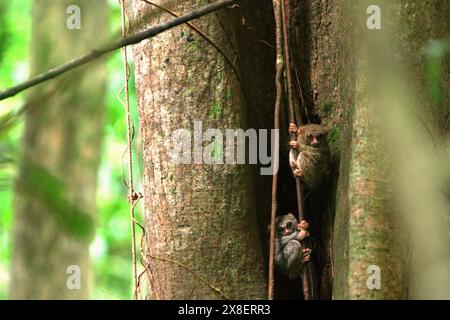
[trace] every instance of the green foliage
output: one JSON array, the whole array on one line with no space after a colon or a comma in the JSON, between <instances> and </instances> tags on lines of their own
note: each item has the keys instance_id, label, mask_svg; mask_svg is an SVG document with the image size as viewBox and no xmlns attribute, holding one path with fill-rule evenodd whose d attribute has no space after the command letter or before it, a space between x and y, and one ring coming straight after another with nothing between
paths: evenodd
<instances>
[{"instance_id":1,"label":"green foliage","mask_svg":"<svg viewBox=\"0 0 450 320\"><path fill-rule=\"evenodd\" d=\"M26 195L27 197L40 199L48 208L44 213L51 214L60 227L62 231L66 232L76 238L86 240L92 237L94 232L94 222L90 214L85 212L77 205L66 198L66 189L61 180L44 167L35 165L29 161L24 160L22 172L22 176L18 181L17 191Z\"/></svg>"},{"instance_id":2,"label":"green foliage","mask_svg":"<svg viewBox=\"0 0 450 320\"><path fill-rule=\"evenodd\" d=\"M39 193L57 213L48 217L58 221L63 229L82 238L95 236L90 246L90 254L94 272L91 299L131 299L131 243L129 213L129 206L126 198L127 190L122 181L121 165L123 153L126 147L126 128L124 108L117 99L117 95L122 88L124 79L122 53L118 51L107 60L108 78L106 97L107 118L104 141L98 178L97 207L97 222L94 226L91 217L65 198L63 183L48 170L29 164L27 168L27 175L22 185L24 192ZM0 91L28 78L29 50L31 27L31 0L0 1L0 53L2 60L0 66ZM13 127L0 135L0 299L6 299L12 248L13 205L13 180L16 173L20 151L20 141L23 130L23 117L13 116ZM120 28L120 9L117 1L108 0L110 19L110 35L117 35ZM0 116L8 117L8 112L17 110L23 104L25 95L20 95L0 102ZM134 75L131 71L130 88L130 99L133 120L136 125L135 132L139 132L136 96L134 88ZM3 43L5 31L9 33L7 46ZM135 176L136 189L140 190L139 179ZM140 219L140 206L136 207L136 216ZM138 165L135 160L134 172L139 172ZM32 185L41 185L38 189L32 189ZM136 159L137 151L133 150Z\"/></svg>"},{"instance_id":3,"label":"green foliage","mask_svg":"<svg viewBox=\"0 0 450 320\"><path fill-rule=\"evenodd\" d=\"M31 0L12 0L10 1L0 1L0 91L11 86L16 82L23 80L27 77L27 60L30 36L30 32ZM0 169L0 299L7 299L7 291L12 243L11 234L13 222L12 202L13 194L12 181L16 171L16 160L18 153L18 147L23 126L20 124L0 136L0 156L1 160ZM22 97L18 96L6 101L0 101L0 117L4 116L22 103Z\"/></svg>"},{"instance_id":4,"label":"green foliage","mask_svg":"<svg viewBox=\"0 0 450 320\"><path fill-rule=\"evenodd\" d=\"M0 62L0 89L11 86L18 81L23 80L27 77L27 67L28 47L30 40L30 33L31 25L30 21L32 0L14 0L12 1L1 1L0 10L0 53L1 57ZM2 111L0 107L0 113Z\"/></svg>"},{"instance_id":5,"label":"green foliage","mask_svg":"<svg viewBox=\"0 0 450 320\"><path fill-rule=\"evenodd\" d=\"M6 17L7 12L9 3L5 1L4 2L0 2L0 64L1 64L10 38L10 32Z\"/></svg>"},{"instance_id":6,"label":"green foliage","mask_svg":"<svg viewBox=\"0 0 450 320\"><path fill-rule=\"evenodd\" d=\"M99 215L96 238L91 246L91 255L95 272L94 286L91 295L93 299L131 299L132 272L131 257L131 238L129 214L129 205L127 201L127 189L123 182L122 171L122 156L126 148L126 131L125 110L117 97L124 84L123 62L122 51L117 51L110 58L108 62L108 80L106 98L107 116L104 145L98 178L97 204ZM135 89L134 73L131 72L129 82L129 91L131 114L135 129L135 138L139 131L138 124L137 101ZM120 9L116 1L110 1L111 34L115 34L120 27ZM139 163L135 160L133 169L134 173L139 173ZM139 179L135 176L135 189L140 190ZM135 142L133 152L134 159L138 159L138 155ZM136 208L136 216L139 220L140 209L139 204ZM133 70L133 64L130 62L130 69ZM120 96L124 101L124 93ZM123 172L127 171L125 166ZM139 240L139 233L136 238Z\"/></svg>"}]
</instances>

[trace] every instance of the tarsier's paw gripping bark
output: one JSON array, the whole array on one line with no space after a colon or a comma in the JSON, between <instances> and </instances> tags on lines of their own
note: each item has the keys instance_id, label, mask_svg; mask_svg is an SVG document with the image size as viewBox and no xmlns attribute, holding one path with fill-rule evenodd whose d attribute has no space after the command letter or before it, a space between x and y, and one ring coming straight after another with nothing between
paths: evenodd
<instances>
[{"instance_id":1,"label":"tarsier's paw gripping bark","mask_svg":"<svg viewBox=\"0 0 450 320\"><path fill-rule=\"evenodd\" d=\"M306 248L302 250L303 259L303 263L310 261L312 250L308 248Z\"/></svg>"},{"instance_id":2,"label":"tarsier's paw gripping bark","mask_svg":"<svg viewBox=\"0 0 450 320\"><path fill-rule=\"evenodd\" d=\"M303 173L301 169L297 168L296 167L293 171L295 177L302 177L303 175Z\"/></svg>"},{"instance_id":3,"label":"tarsier's paw gripping bark","mask_svg":"<svg viewBox=\"0 0 450 320\"><path fill-rule=\"evenodd\" d=\"M297 133L298 129L296 125L292 123L290 123L289 126L289 132L292 133Z\"/></svg>"},{"instance_id":4,"label":"tarsier's paw gripping bark","mask_svg":"<svg viewBox=\"0 0 450 320\"><path fill-rule=\"evenodd\" d=\"M309 223L304 220L303 220L297 225L297 229L299 232L297 238L297 239L301 241L302 240L310 235L309 230Z\"/></svg>"}]
</instances>

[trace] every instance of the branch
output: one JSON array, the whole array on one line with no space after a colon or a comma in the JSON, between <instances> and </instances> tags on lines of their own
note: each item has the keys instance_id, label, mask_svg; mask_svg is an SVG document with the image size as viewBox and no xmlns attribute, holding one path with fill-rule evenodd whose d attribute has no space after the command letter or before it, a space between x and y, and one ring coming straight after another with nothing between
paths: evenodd
<instances>
[{"instance_id":1,"label":"branch","mask_svg":"<svg viewBox=\"0 0 450 320\"><path fill-rule=\"evenodd\" d=\"M275 79L276 93L276 97L274 109L274 129L279 130L280 112L283 96L283 74L285 66L282 53L282 41L283 41L280 21L281 13L281 8L278 0L273 0L273 7L275 18L276 46L276 74ZM275 248L276 217L277 207L277 195L278 175L276 171L274 171L272 179L272 186L270 226L269 264L268 295L268 300L274 300L274 270ZM279 141L275 141L275 145L273 153L275 154L275 160L279 155ZM274 164L274 168L278 167Z\"/></svg>"},{"instance_id":2,"label":"branch","mask_svg":"<svg viewBox=\"0 0 450 320\"><path fill-rule=\"evenodd\" d=\"M10 88L0 93L0 100L3 100L13 96L29 88L56 77L66 72L85 64L117 49L138 43L144 40L155 36L167 30L192 20L197 19L203 16L223 8L236 2L238 0L219 0L215 2L194 10L170 21L164 23L121 39L121 40L105 46L101 48L92 50L91 52L56 67L38 75L16 86Z\"/></svg>"},{"instance_id":3,"label":"branch","mask_svg":"<svg viewBox=\"0 0 450 320\"><path fill-rule=\"evenodd\" d=\"M290 19L288 19L288 0L281 0L281 21L283 37L284 50L284 54L286 66L285 74L286 76L286 91L288 95L288 103L289 121L293 124L297 114L297 125L301 126L303 123L298 105L294 105L293 91L292 74L293 71L291 63L291 58L289 42L289 24ZM304 300L312 300L317 298L316 291L316 279L313 266L312 261L306 262L302 271L303 275L302 280ZM305 219L303 203L303 195L301 181L299 177L295 177L299 221ZM307 248L311 246L307 238L301 243ZM296 141L297 135L296 133L290 133L290 139ZM292 149L295 155L295 149ZM295 107L296 113L294 110Z\"/></svg>"},{"instance_id":4,"label":"branch","mask_svg":"<svg viewBox=\"0 0 450 320\"><path fill-rule=\"evenodd\" d=\"M202 282L209 287L214 291L220 295L223 299L227 300L231 300L232 299L221 290L217 287L201 276L198 273L191 269L187 266L175 260L167 258L157 257L147 253L147 256L153 259L166 262L170 262L184 269L189 272Z\"/></svg>"}]
</instances>

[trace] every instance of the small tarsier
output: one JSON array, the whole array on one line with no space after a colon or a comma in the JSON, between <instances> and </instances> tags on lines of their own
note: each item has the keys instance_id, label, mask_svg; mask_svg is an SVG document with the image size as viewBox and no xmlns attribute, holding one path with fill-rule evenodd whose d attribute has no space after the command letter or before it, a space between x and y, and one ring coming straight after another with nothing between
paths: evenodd
<instances>
[{"instance_id":1,"label":"small tarsier","mask_svg":"<svg viewBox=\"0 0 450 320\"><path fill-rule=\"evenodd\" d=\"M330 156L328 143L327 140L327 131L322 126L315 124L310 124L301 126L297 129L296 125L291 123L289 127L289 132L297 132L297 141L290 141L291 150L289 156L289 162L295 176L301 178L301 179L308 189L313 190L317 189L323 181L328 171L329 160ZM298 153L297 157L294 156L295 149Z\"/></svg>"},{"instance_id":2,"label":"small tarsier","mask_svg":"<svg viewBox=\"0 0 450 320\"><path fill-rule=\"evenodd\" d=\"M288 214L277 217L276 222L275 253L275 265L279 268L281 272L288 276L291 280L299 278L302 273L302 269L305 263L310 260L311 249L305 248L300 241L309 236L308 228L309 224L303 219L299 224L293 213Z\"/></svg>"}]
</instances>

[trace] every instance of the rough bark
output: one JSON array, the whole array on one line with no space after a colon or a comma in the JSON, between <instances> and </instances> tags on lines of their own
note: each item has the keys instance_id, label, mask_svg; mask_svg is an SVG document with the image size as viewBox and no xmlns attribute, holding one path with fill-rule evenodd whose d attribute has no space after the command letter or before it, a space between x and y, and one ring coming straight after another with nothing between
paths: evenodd
<instances>
[{"instance_id":1,"label":"rough bark","mask_svg":"<svg viewBox=\"0 0 450 320\"><path fill-rule=\"evenodd\" d=\"M443 235L446 202L436 192L431 162L426 162L422 176L435 187L422 188L410 178L400 181L391 174L394 170L408 177L402 148L392 150L392 146L405 142L409 151L420 148L419 140L408 139L406 132L419 132L420 140L426 130L415 122L405 121L405 130L398 131L394 119L400 115L411 115L414 111L405 107L407 99L402 100L399 113L390 115L389 108L406 95L380 95L384 77L418 80L412 84L420 111L432 128L441 128L448 136L448 94L444 94L443 108L437 110L427 101L423 49L427 40L449 35L445 22L449 7L441 1L381 1L383 31L367 31L366 24L368 1L326 1L291 1L294 59L305 104L303 112L306 122L320 122L329 129L329 141L332 153L331 173L319 191L307 194L305 212L312 222L312 234L318 244L313 258L321 281L320 296L325 299L395 299L410 297L444 297L446 292L426 266L441 272L448 264L448 243L433 237L419 239L420 229L419 217L406 212L429 212L434 218L423 224L428 232ZM262 75L268 74L257 66L267 64L274 55L251 52L252 32L261 40L273 43L267 21L269 1L260 2L259 9L246 16L252 5L244 1L239 14L221 16L226 32L220 29L214 15L198 22L212 39L232 55L237 52L237 61L247 97L242 93L234 75L217 52L205 45L198 45L199 41L189 29L179 28L135 47L136 73L144 151L147 241L151 255L181 262L233 298L263 297L265 288L259 238L252 226L256 223L255 207L260 217L260 227L269 223L267 218L270 180L256 176L251 168L213 165L192 165L176 166L169 161L168 152L171 147L170 133L179 128L192 128L193 120L202 120L204 128L246 127L267 128L271 126L267 104L261 98L274 98ZM152 298L220 298L218 293L172 262L150 259ZM281 150L277 215L295 211L294 181L288 169L286 147ZM287 283L277 274L275 298L298 298L299 283ZM371 290L366 286L368 265L381 267L381 290ZM404 198L426 193L442 207L435 207L421 201L416 209L404 204ZM141 17L149 7L138 1L134 12ZM260 112L244 101L249 97L259 108ZM176 11L190 10L188 4L180 4ZM281 128L287 128L287 115L283 113ZM404 137L390 144L389 135ZM405 188L405 181L410 181L416 188ZM281 132L281 141L288 141L286 132ZM443 72L443 84L448 84L448 75ZM232 88L233 95L229 97L227 86ZM393 61L378 69L385 61ZM426 157L426 151L416 158ZM400 67L401 72L390 74Z\"/></svg>"},{"instance_id":2,"label":"rough bark","mask_svg":"<svg viewBox=\"0 0 450 320\"><path fill-rule=\"evenodd\" d=\"M435 171L442 170L438 158L432 157L431 142L423 125L415 119L414 113L421 114L430 107L425 87L425 50L428 39L445 37L446 13L448 7L435 0L423 5L416 1L381 1L379 5L382 11L383 27L376 33L365 28L365 19L357 19L357 13L366 9L370 3L363 1L350 8L357 33L354 40L358 47L354 46L357 59L355 74L355 96L351 116L351 145L348 151L350 159L347 194L338 200L345 203L337 213L347 227L347 259L340 258L346 272L336 272L340 279L336 283L335 297L355 299L402 299L410 297L443 298L449 293L426 269L431 268L442 277L441 282L448 278L448 256L448 240L442 227L445 223L443 211L448 205L439 195L440 182ZM366 271L370 264L381 268L381 288L377 290L369 289L366 283L370 274ZM428 256L415 266L421 270L412 277L412 273L408 270L412 262L408 255L409 250L413 256ZM415 277L422 279L420 289L411 291L416 281ZM434 238L423 235L424 231L434 233ZM341 240L335 237L335 246L339 248ZM424 222L420 222L422 215L429 217ZM433 120L424 126L433 127ZM414 20L420 14L422 18ZM443 83L449 82L443 77ZM348 173L341 171L341 175ZM336 229L340 228L336 222Z\"/></svg>"},{"instance_id":3,"label":"rough bark","mask_svg":"<svg viewBox=\"0 0 450 320\"><path fill-rule=\"evenodd\" d=\"M273 55L261 41L271 36L270 30L265 23L271 17L270 0L260 4L244 2L238 7L194 21L196 25L234 61L243 82L239 83L235 74L219 53L193 31L185 26L176 28L148 41L144 41L134 47L135 73L143 148L145 212L149 267L152 276L150 283L152 299L215 299L224 297L196 277L192 271L231 298L250 299L266 297L266 279L261 240L258 227L257 215L269 215L270 197L263 199L256 196L258 171L247 165L211 164L195 164L175 165L168 154L173 147L171 135L176 129L187 128L192 134L194 121L202 121L203 130L215 128L225 133L224 129L247 128L268 118L261 115L270 113L271 101L267 102L267 96L272 96L264 74L270 79L272 70L264 70ZM148 10L159 10L141 1L135 1L134 12L142 28L156 22L139 20ZM181 13L201 5L203 1L183 1L171 10ZM156 260L150 256L174 260L186 266L192 273L169 261ZM215 151L219 158L223 153L219 146ZM165 14L157 22L170 18ZM257 210L262 207L268 210L263 212ZM202 142L203 148L211 143ZM271 126L266 119L266 128ZM242 87L247 91L245 97Z\"/></svg>"},{"instance_id":4,"label":"rough bark","mask_svg":"<svg viewBox=\"0 0 450 320\"><path fill-rule=\"evenodd\" d=\"M93 235L95 215L95 195L104 109L105 71L100 63L79 70L75 73L34 88L27 99L31 102L30 111L26 114L22 161L15 186L15 215L14 238L10 290L12 299L77 299L89 297L89 241ZM94 47L98 39L107 35L106 1L65 1L35 0L33 7L31 74L36 74L85 52ZM81 29L70 30L66 27L67 7L74 4L81 7ZM80 266L82 287L78 290L69 290L65 284L69 275L66 269L72 265Z\"/></svg>"},{"instance_id":5,"label":"rough bark","mask_svg":"<svg viewBox=\"0 0 450 320\"><path fill-rule=\"evenodd\" d=\"M399 94L391 96L392 101L381 105L379 80L393 77L391 70L396 70L401 82L411 85L410 94L415 100L396 121L404 121L413 132L428 135L428 130L442 147L438 131L446 132L445 123L448 112L448 93L445 93L441 108L434 106L427 95L426 72L426 48L430 39L445 39L449 32L446 20L450 5L440 1L379 1L382 17L382 30L369 31L366 26L368 2L322 1L293 1L293 24L296 35L292 40L298 50L295 59L298 67L309 121L320 122L330 129L329 140L333 157L331 174L318 193L310 195L306 202L306 212L312 214L314 233L319 246L318 266L322 283L320 297L340 299L394 299L410 297L444 297L444 292L438 282L434 282L434 290L424 291L434 280L426 270L427 266L441 270L448 262L447 245L428 237L417 242L420 225L417 221L415 228L409 224L420 218L405 214L405 206L399 206L398 195L404 195L405 185L399 188L398 181L388 174L391 167L401 170L412 157L421 158L417 151L408 159L398 157L403 151L401 143L396 150L386 149L387 131L396 138L401 127L392 123L395 98L406 100ZM427 218L426 231L436 230L440 235L445 234L437 225L445 225L442 212L446 202L431 195L442 207L437 209L433 206L420 206L423 212L435 211L434 220ZM377 264L382 270L382 290L369 290L366 286L367 266ZM420 185L410 178L409 194L423 194L428 189L410 187ZM434 174L427 165L418 181L424 182ZM404 119L418 113L427 128L419 121L409 122ZM433 141L416 139L415 150L423 149L418 141L428 146ZM448 83L448 72L443 72L442 81L444 89ZM421 285L413 285L412 278L420 279ZM422 261L421 268L411 261ZM448 70L448 61L444 62L443 70ZM439 156L440 150L429 151ZM434 250L425 251L425 244ZM439 179L435 179L434 185L439 186Z\"/></svg>"},{"instance_id":6,"label":"rough bark","mask_svg":"<svg viewBox=\"0 0 450 320\"><path fill-rule=\"evenodd\" d=\"M339 172L348 172L348 167L350 163L349 154L346 150L351 144L351 139L347 132L351 125L349 107L353 104L354 96L355 59L352 40L353 34L350 17L347 11L348 3L332 1L293 1L291 4L292 18L290 22L293 32L290 44L295 47L294 54L294 62L301 89L298 93L298 100L301 101L300 93L305 103L302 110L304 122L322 123L329 131L328 137L331 153L330 173L318 191L307 193L305 203L305 212L312 224L312 235L317 245L315 252L313 256L319 283L319 299L332 299L333 282L338 279L333 277L333 263L340 263L333 261L333 226L335 219L336 203L336 197L347 192L346 188L345 175L339 177ZM338 247L343 250L336 256L341 257L347 254L348 247ZM346 226L339 222L340 229L336 232L341 232ZM345 237L345 232L338 237L341 242ZM338 188L338 177L341 181Z\"/></svg>"}]
</instances>

